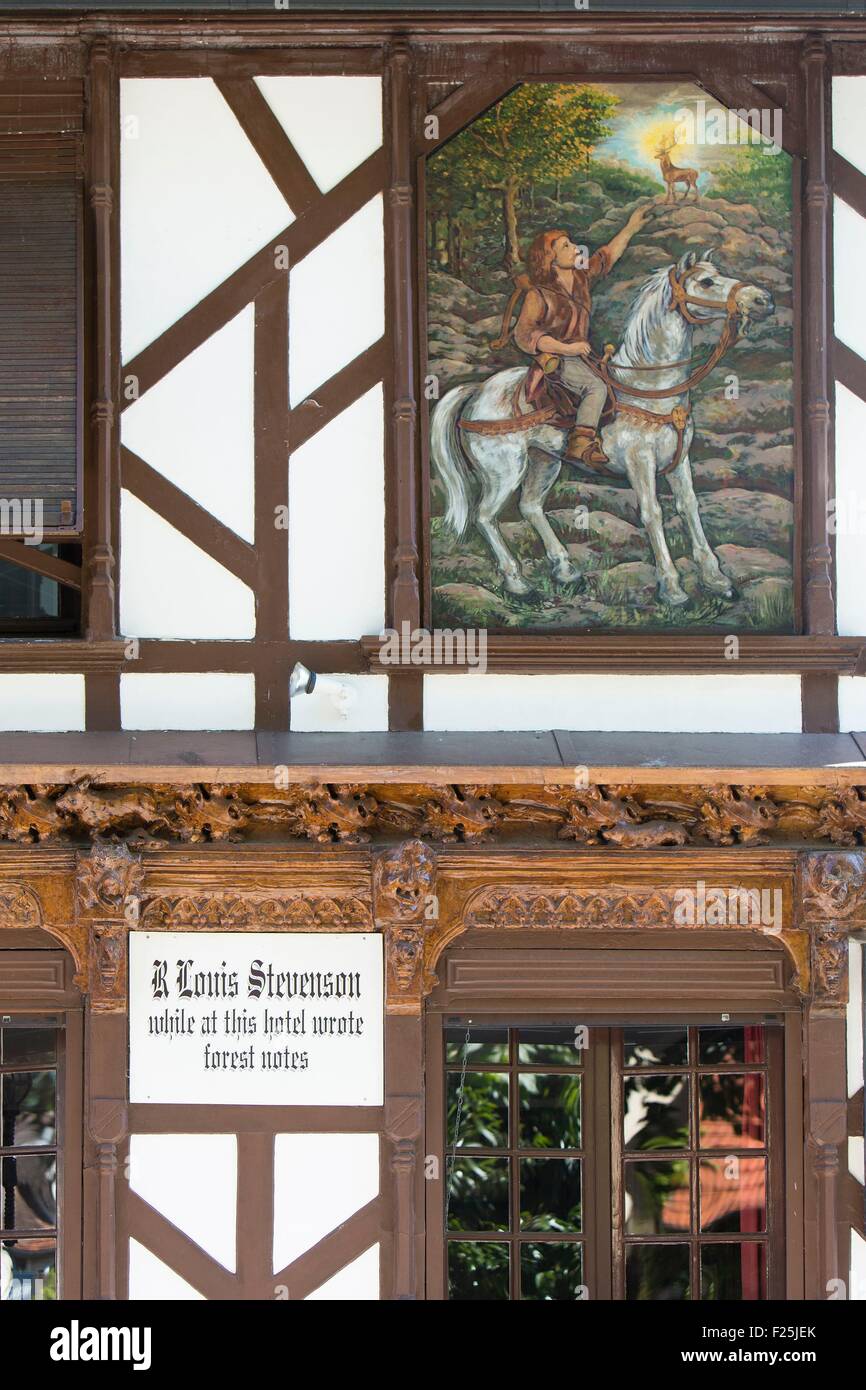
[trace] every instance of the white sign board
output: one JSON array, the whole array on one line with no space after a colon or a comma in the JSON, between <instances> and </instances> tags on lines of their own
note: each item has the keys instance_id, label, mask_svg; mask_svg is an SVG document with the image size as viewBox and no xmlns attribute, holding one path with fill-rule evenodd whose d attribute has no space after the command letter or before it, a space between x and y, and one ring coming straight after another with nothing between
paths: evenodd
<instances>
[{"instance_id":1,"label":"white sign board","mask_svg":"<svg viewBox=\"0 0 866 1390\"><path fill-rule=\"evenodd\" d=\"M130 932L129 989L130 1039L130 1101L136 1103L291 1105L379 1105L383 1103L383 941L378 933L156 933Z\"/></svg>"}]
</instances>

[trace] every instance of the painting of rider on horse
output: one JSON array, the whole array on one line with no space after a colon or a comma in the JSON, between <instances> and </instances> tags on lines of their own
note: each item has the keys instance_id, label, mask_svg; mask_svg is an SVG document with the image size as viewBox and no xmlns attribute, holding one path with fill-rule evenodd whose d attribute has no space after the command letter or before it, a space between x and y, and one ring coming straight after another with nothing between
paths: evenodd
<instances>
[{"instance_id":1,"label":"painting of rider on horse","mask_svg":"<svg viewBox=\"0 0 866 1390\"><path fill-rule=\"evenodd\" d=\"M604 85L526 84L427 159L428 328L425 396L428 400L433 624L505 630L614 630L632 628L786 632L793 630L793 458L790 157L722 107L709 131L687 119L707 95L686 84L635 83Z\"/></svg>"}]
</instances>

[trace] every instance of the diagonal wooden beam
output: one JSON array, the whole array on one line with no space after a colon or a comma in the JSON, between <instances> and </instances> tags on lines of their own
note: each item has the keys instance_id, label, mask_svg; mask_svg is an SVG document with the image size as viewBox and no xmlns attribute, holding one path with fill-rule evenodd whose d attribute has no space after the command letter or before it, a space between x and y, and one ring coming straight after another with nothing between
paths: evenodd
<instances>
[{"instance_id":1,"label":"diagonal wooden beam","mask_svg":"<svg viewBox=\"0 0 866 1390\"><path fill-rule=\"evenodd\" d=\"M255 589L258 568L255 549L124 445L121 449L121 484L183 535L233 574L250 588Z\"/></svg>"},{"instance_id":2,"label":"diagonal wooden beam","mask_svg":"<svg viewBox=\"0 0 866 1390\"><path fill-rule=\"evenodd\" d=\"M722 65L716 62L709 79L698 78L702 86L730 110L741 111L766 110L772 99L765 91L735 69ZM805 154L800 118L791 105L781 109L781 146L789 154L801 157ZM746 122L759 136L763 133L760 124L753 121Z\"/></svg>"},{"instance_id":3,"label":"diagonal wooden beam","mask_svg":"<svg viewBox=\"0 0 866 1390\"><path fill-rule=\"evenodd\" d=\"M866 361L838 338L833 341L833 367L835 379L866 403Z\"/></svg>"},{"instance_id":4,"label":"diagonal wooden beam","mask_svg":"<svg viewBox=\"0 0 866 1390\"><path fill-rule=\"evenodd\" d=\"M428 138L425 132L423 114L420 119L421 129L415 143L414 152L419 155L429 155L518 85L518 79L512 75L500 72L494 77L466 82L437 105L433 113L438 123L438 132L435 138Z\"/></svg>"},{"instance_id":5,"label":"diagonal wooden beam","mask_svg":"<svg viewBox=\"0 0 866 1390\"><path fill-rule=\"evenodd\" d=\"M866 218L866 176L839 153L834 151L832 163L832 191L863 217Z\"/></svg>"},{"instance_id":6,"label":"diagonal wooden beam","mask_svg":"<svg viewBox=\"0 0 866 1390\"><path fill-rule=\"evenodd\" d=\"M253 78L218 78L215 83L277 187L297 218L308 210L323 196Z\"/></svg>"},{"instance_id":7,"label":"diagonal wooden beam","mask_svg":"<svg viewBox=\"0 0 866 1390\"><path fill-rule=\"evenodd\" d=\"M127 1188L124 1200L128 1235L135 1239L209 1300L234 1301L241 1297L239 1279L223 1267L135 1192Z\"/></svg>"},{"instance_id":8,"label":"diagonal wooden beam","mask_svg":"<svg viewBox=\"0 0 866 1390\"><path fill-rule=\"evenodd\" d=\"M319 200L309 211L283 230L271 241L123 367L124 377L135 376L138 384L138 398L165 376L187 356L233 318L271 283L285 275L283 248L287 251L290 266L298 262L383 189L385 176L385 153L380 149Z\"/></svg>"},{"instance_id":9,"label":"diagonal wooden beam","mask_svg":"<svg viewBox=\"0 0 866 1390\"><path fill-rule=\"evenodd\" d=\"M385 338L382 338L315 390L292 410L289 417L289 445L293 452L385 377L387 367Z\"/></svg>"},{"instance_id":10,"label":"diagonal wooden beam","mask_svg":"<svg viewBox=\"0 0 866 1390\"><path fill-rule=\"evenodd\" d=\"M284 1285L288 1288L290 1301L302 1300L311 1292L368 1249L381 1238L380 1219L381 1199L376 1197L273 1277L275 1284Z\"/></svg>"},{"instance_id":11,"label":"diagonal wooden beam","mask_svg":"<svg viewBox=\"0 0 866 1390\"><path fill-rule=\"evenodd\" d=\"M82 571L80 567L14 539L0 539L0 560L9 562L74 589L80 590L82 586Z\"/></svg>"}]
</instances>

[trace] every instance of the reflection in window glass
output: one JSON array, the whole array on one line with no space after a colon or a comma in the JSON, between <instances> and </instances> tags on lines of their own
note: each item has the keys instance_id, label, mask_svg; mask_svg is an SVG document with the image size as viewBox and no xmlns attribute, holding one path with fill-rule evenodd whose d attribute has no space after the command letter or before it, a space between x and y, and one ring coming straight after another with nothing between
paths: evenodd
<instances>
[{"instance_id":1,"label":"reflection in window glass","mask_svg":"<svg viewBox=\"0 0 866 1390\"><path fill-rule=\"evenodd\" d=\"M508 1073L467 1072L464 1079L462 1106L459 1115L459 1134L456 1134L460 1088L460 1073L448 1074L448 1100L447 1143L449 1147L504 1147L507 1142L508 1128Z\"/></svg>"},{"instance_id":2,"label":"reflection in window glass","mask_svg":"<svg viewBox=\"0 0 866 1390\"><path fill-rule=\"evenodd\" d=\"M690 1246L683 1244L640 1244L627 1247L626 1255L626 1301L677 1301L688 1300L690 1296Z\"/></svg>"},{"instance_id":3,"label":"reflection in window glass","mask_svg":"<svg viewBox=\"0 0 866 1390\"><path fill-rule=\"evenodd\" d=\"M464 1154L448 1161L448 1174L450 1193L448 1209L448 1229L475 1232L507 1230L509 1225L509 1184L510 1160L506 1158L489 1158L477 1159Z\"/></svg>"},{"instance_id":4,"label":"reflection in window glass","mask_svg":"<svg viewBox=\"0 0 866 1390\"><path fill-rule=\"evenodd\" d=\"M766 1246L758 1243L741 1244L721 1244L704 1244L701 1249L701 1299L707 1301L752 1301L768 1298Z\"/></svg>"},{"instance_id":5,"label":"reflection in window glass","mask_svg":"<svg viewBox=\"0 0 866 1390\"><path fill-rule=\"evenodd\" d=\"M715 1065L745 1063L760 1063L764 1062L764 1030L760 1025L753 1026L700 1028L699 1033L698 1060L701 1065Z\"/></svg>"},{"instance_id":6,"label":"reflection in window glass","mask_svg":"<svg viewBox=\"0 0 866 1390\"><path fill-rule=\"evenodd\" d=\"M549 1232L581 1232L581 1163L579 1159L548 1158L519 1159L520 1171L520 1220L522 1229Z\"/></svg>"},{"instance_id":7,"label":"reflection in window glass","mask_svg":"<svg viewBox=\"0 0 866 1390\"><path fill-rule=\"evenodd\" d=\"M0 1241L0 1301L41 1301L55 1300L57 1296L56 1267L56 1251L54 1241L30 1237Z\"/></svg>"},{"instance_id":8,"label":"reflection in window glass","mask_svg":"<svg viewBox=\"0 0 866 1390\"><path fill-rule=\"evenodd\" d=\"M623 1030L623 1063L626 1068L641 1066L681 1067L688 1065L688 1031L684 1028L632 1028Z\"/></svg>"},{"instance_id":9,"label":"reflection in window glass","mask_svg":"<svg viewBox=\"0 0 866 1390\"><path fill-rule=\"evenodd\" d=\"M40 1145L52 1145L56 1142L55 1091L55 1074L54 1070L35 1072L10 1072L0 1075L0 1107L2 1114L1 1142L4 1147L16 1147Z\"/></svg>"},{"instance_id":10,"label":"reflection in window glass","mask_svg":"<svg viewBox=\"0 0 866 1390\"><path fill-rule=\"evenodd\" d=\"M57 1030L54 1016L12 1016L0 1024L0 1301L37 1301L57 1298L56 1245L58 1173L57 1094Z\"/></svg>"},{"instance_id":11,"label":"reflection in window glass","mask_svg":"<svg viewBox=\"0 0 866 1390\"><path fill-rule=\"evenodd\" d=\"M464 1301L479 1300L507 1300L509 1296L509 1246L503 1243L450 1241L448 1245L448 1287L450 1299Z\"/></svg>"},{"instance_id":12,"label":"reflection in window glass","mask_svg":"<svg viewBox=\"0 0 866 1390\"><path fill-rule=\"evenodd\" d=\"M581 1079L578 1074L523 1073L519 1074L520 1147L575 1149L581 1146Z\"/></svg>"},{"instance_id":13,"label":"reflection in window glass","mask_svg":"<svg viewBox=\"0 0 866 1390\"><path fill-rule=\"evenodd\" d=\"M545 1242L538 1244L521 1244L520 1251L521 1298L525 1300L562 1301L573 1301L585 1296L583 1277L582 1244L578 1243Z\"/></svg>"},{"instance_id":14,"label":"reflection in window glass","mask_svg":"<svg viewBox=\"0 0 866 1390\"><path fill-rule=\"evenodd\" d=\"M536 1027L531 1029L521 1029L519 1033L518 1052L518 1061L522 1064L550 1065L563 1064L569 1066L581 1065L581 1051L577 1044L577 1030L573 1027Z\"/></svg>"},{"instance_id":15,"label":"reflection in window glass","mask_svg":"<svg viewBox=\"0 0 866 1390\"><path fill-rule=\"evenodd\" d=\"M464 1027L445 1029L445 1058L447 1063L461 1063L465 1060L470 1064L507 1063L509 1059L508 1052L508 1030L501 1028L472 1027L469 1031ZM466 1042L467 1030L471 1041Z\"/></svg>"},{"instance_id":16,"label":"reflection in window glass","mask_svg":"<svg viewBox=\"0 0 866 1390\"><path fill-rule=\"evenodd\" d=\"M758 1073L745 1074L722 1073L699 1075L700 1143L701 1148L730 1149L762 1146L765 1140L764 1113L764 1077Z\"/></svg>"},{"instance_id":17,"label":"reflection in window glass","mask_svg":"<svg viewBox=\"0 0 866 1390\"><path fill-rule=\"evenodd\" d=\"M742 1158L733 1154L723 1158L701 1161L700 1168L701 1229L705 1231L749 1233L763 1231L766 1227L766 1175L764 1158Z\"/></svg>"},{"instance_id":18,"label":"reflection in window glass","mask_svg":"<svg viewBox=\"0 0 866 1390\"><path fill-rule=\"evenodd\" d=\"M624 1205L625 1232L630 1235L646 1235L689 1232L691 1228L690 1168L687 1160L657 1160L650 1162L627 1162L624 1171L625 1200Z\"/></svg>"},{"instance_id":19,"label":"reflection in window glass","mask_svg":"<svg viewBox=\"0 0 866 1390\"><path fill-rule=\"evenodd\" d=\"M689 1094L687 1077L683 1075L630 1075L624 1079L624 1100L623 1135L625 1148L631 1150L674 1149L687 1147L689 1139Z\"/></svg>"}]
</instances>

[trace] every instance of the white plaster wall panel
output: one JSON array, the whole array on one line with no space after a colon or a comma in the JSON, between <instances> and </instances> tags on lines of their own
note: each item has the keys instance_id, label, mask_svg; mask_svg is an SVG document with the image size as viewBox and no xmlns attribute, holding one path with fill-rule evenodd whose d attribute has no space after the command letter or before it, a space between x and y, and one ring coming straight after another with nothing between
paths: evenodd
<instances>
[{"instance_id":1,"label":"white plaster wall panel","mask_svg":"<svg viewBox=\"0 0 866 1390\"><path fill-rule=\"evenodd\" d=\"M132 730L241 730L254 728L255 680L252 673L130 673L121 675L121 727Z\"/></svg>"},{"instance_id":2,"label":"white plaster wall panel","mask_svg":"<svg viewBox=\"0 0 866 1390\"><path fill-rule=\"evenodd\" d=\"M265 99L321 191L326 193L376 151L382 142L382 112L381 79L377 76L309 76L258 76L255 81Z\"/></svg>"},{"instance_id":3,"label":"white plaster wall panel","mask_svg":"<svg viewBox=\"0 0 866 1390\"><path fill-rule=\"evenodd\" d=\"M132 1135L129 1151L129 1182L132 1190L232 1274L236 1268L237 1138L233 1135L182 1134Z\"/></svg>"},{"instance_id":4,"label":"white plaster wall panel","mask_svg":"<svg viewBox=\"0 0 866 1390\"><path fill-rule=\"evenodd\" d=\"M292 213L211 78L134 78L121 81L121 343L124 362L139 352L293 221Z\"/></svg>"},{"instance_id":5,"label":"white plaster wall panel","mask_svg":"<svg viewBox=\"0 0 866 1390\"><path fill-rule=\"evenodd\" d=\"M85 687L83 674L0 674L0 731L60 732L85 730Z\"/></svg>"},{"instance_id":6,"label":"white plaster wall panel","mask_svg":"<svg viewBox=\"0 0 866 1390\"><path fill-rule=\"evenodd\" d=\"M346 1266L322 1285L306 1296L306 1301L371 1301L379 1299L380 1279L380 1265L379 1248L378 1243Z\"/></svg>"},{"instance_id":7,"label":"white plaster wall panel","mask_svg":"<svg viewBox=\"0 0 866 1390\"><path fill-rule=\"evenodd\" d=\"M248 587L129 492L121 491L120 623L122 633L143 638L249 638L254 635L255 621L254 595Z\"/></svg>"},{"instance_id":8,"label":"white plaster wall panel","mask_svg":"<svg viewBox=\"0 0 866 1390\"><path fill-rule=\"evenodd\" d=\"M254 308L252 303L125 410L121 418L122 443L227 526L251 543L254 539Z\"/></svg>"},{"instance_id":9,"label":"white plaster wall panel","mask_svg":"<svg viewBox=\"0 0 866 1390\"><path fill-rule=\"evenodd\" d=\"M424 677L424 727L433 730L532 730L558 728L589 731L708 732L801 732L801 684L797 676L583 675L548 675L526 676L461 674Z\"/></svg>"},{"instance_id":10,"label":"white plaster wall panel","mask_svg":"<svg viewBox=\"0 0 866 1390\"><path fill-rule=\"evenodd\" d=\"M834 148L862 172L866 174L866 76L844 76L832 78L832 131Z\"/></svg>"},{"instance_id":11,"label":"white plaster wall panel","mask_svg":"<svg viewBox=\"0 0 866 1390\"><path fill-rule=\"evenodd\" d=\"M274 1161L274 1220L273 1267L275 1272L280 1271L376 1197L379 1190L379 1140L376 1134L277 1134L275 1138Z\"/></svg>"},{"instance_id":12,"label":"white plaster wall panel","mask_svg":"<svg viewBox=\"0 0 866 1390\"><path fill-rule=\"evenodd\" d=\"M837 381L835 391L835 461L834 510L832 517L836 538L837 623L840 635L859 635L866 631L866 404Z\"/></svg>"},{"instance_id":13,"label":"white plaster wall panel","mask_svg":"<svg viewBox=\"0 0 866 1390\"><path fill-rule=\"evenodd\" d=\"M205 1301L203 1295L138 1241L129 1239L129 1301L148 1300L173 1301Z\"/></svg>"},{"instance_id":14,"label":"white plaster wall panel","mask_svg":"<svg viewBox=\"0 0 866 1390\"><path fill-rule=\"evenodd\" d=\"M291 703L291 726L293 731L314 732L382 732L388 730L388 677L380 675L330 674L326 677L320 677L312 694L298 696ZM338 690L337 686L342 687L347 695Z\"/></svg>"},{"instance_id":15,"label":"white plaster wall panel","mask_svg":"<svg viewBox=\"0 0 866 1390\"><path fill-rule=\"evenodd\" d=\"M849 1097L854 1094L864 1085L864 1016L862 943L850 939L849 944L849 1000L846 1011L848 1090Z\"/></svg>"},{"instance_id":16,"label":"white plaster wall panel","mask_svg":"<svg viewBox=\"0 0 866 1390\"><path fill-rule=\"evenodd\" d=\"M839 678L838 689L840 731L845 732L866 730L866 681L862 678L844 676Z\"/></svg>"},{"instance_id":17,"label":"white plaster wall panel","mask_svg":"<svg viewBox=\"0 0 866 1390\"><path fill-rule=\"evenodd\" d=\"M862 267L863 248L866 243L866 220L840 198L835 196L833 213L834 233L834 315L836 336L861 356L866 357L866 279Z\"/></svg>"},{"instance_id":18,"label":"white plaster wall panel","mask_svg":"<svg viewBox=\"0 0 866 1390\"><path fill-rule=\"evenodd\" d=\"M866 1180L866 1171L864 1171L864 1137L856 1137L848 1139L848 1170L862 1186Z\"/></svg>"},{"instance_id":19,"label":"white plaster wall panel","mask_svg":"<svg viewBox=\"0 0 866 1390\"><path fill-rule=\"evenodd\" d=\"M295 407L383 335L384 329L384 233L382 196L376 196L290 269L289 311L290 405Z\"/></svg>"},{"instance_id":20,"label":"white plaster wall panel","mask_svg":"<svg viewBox=\"0 0 866 1390\"><path fill-rule=\"evenodd\" d=\"M384 624L385 604L384 528L385 524L383 394L378 384L291 454L289 469L289 624L293 639L349 639L380 631Z\"/></svg>"},{"instance_id":21,"label":"white plaster wall panel","mask_svg":"<svg viewBox=\"0 0 866 1390\"><path fill-rule=\"evenodd\" d=\"M851 1229L851 1255L850 1266L849 1299L858 1301L866 1300L866 1243L856 1230Z\"/></svg>"}]
</instances>

